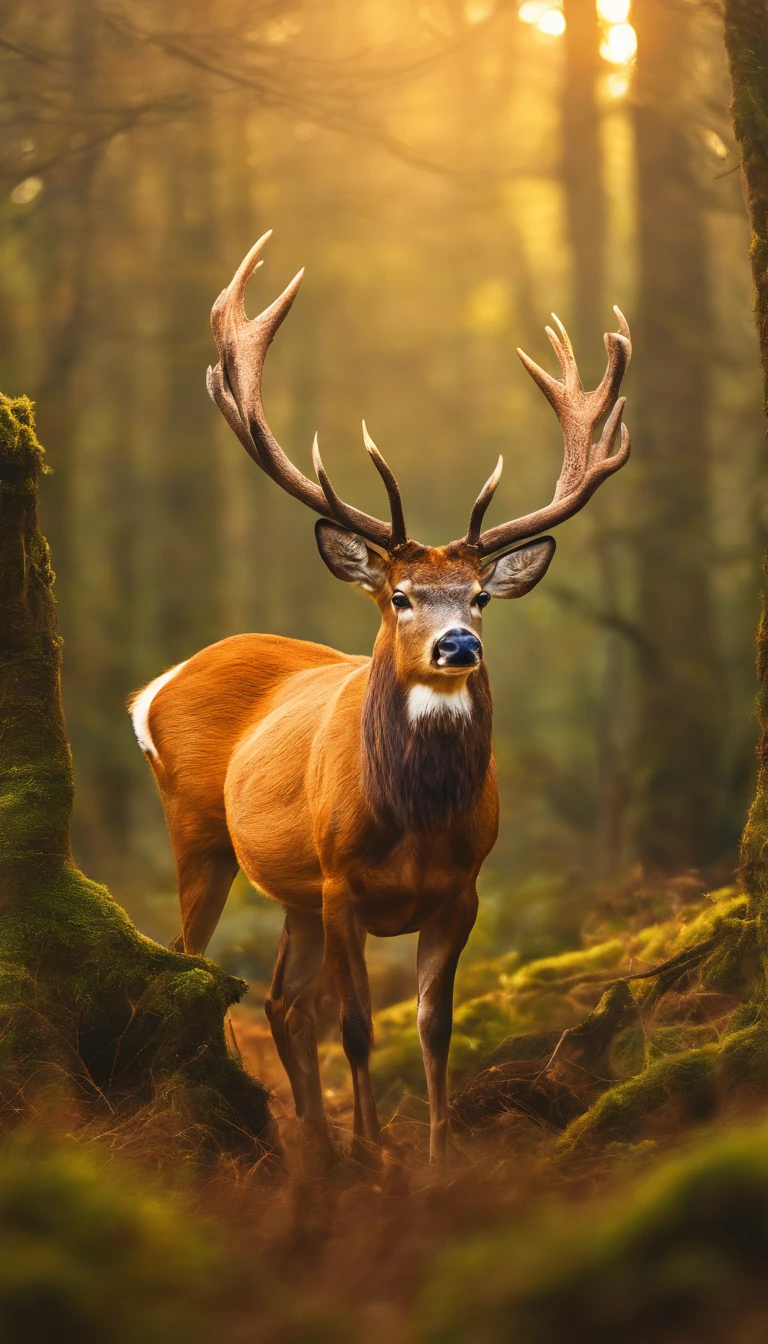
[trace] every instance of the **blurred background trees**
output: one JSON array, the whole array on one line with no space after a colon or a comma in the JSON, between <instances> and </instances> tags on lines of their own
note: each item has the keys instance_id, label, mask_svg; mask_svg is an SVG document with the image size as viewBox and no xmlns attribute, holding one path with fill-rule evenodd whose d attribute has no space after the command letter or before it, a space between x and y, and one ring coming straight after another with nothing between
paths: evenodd
<instances>
[{"instance_id":1,"label":"blurred background trees","mask_svg":"<svg viewBox=\"0 0 768 1344\"><path fill-rule=\"evenodd\" d=\"M753 776L752 645L768 510L744 211L727 119L728 85L720 22L710 9L660 0L506 0L236 1L217 13L197 0L29 0L8 3L0 43L3 144L0 150L0 387L37 398L39 431L55 473L42 501L58 579L67 714L78 779L75 848L81 864L108 882L147 931L169 937L177 930L171 858L153 784L123 710L129 691L212 640L252 628L369 650L376 613L320 566L307 520L256 471L208 401L203 374L213 355L209 307L249 245L269 226L276 232L251 302L269 302L303 263L308 269L301 295L271 354L265 391L272 427L306 469L315 428L341 492L372 508L379 496L359 438L362 415L399 475L413 534L435 544L455 537L499 450L507 461L495 515L521 513L550 497L560 453L555 419L517 363L514 346L548 360L543 324L553 308L571 329L585 377L602 373L602 336L616 301L632 323L636 354L628 386L633 463L561 534L549 581L514 609L492 608L486 621L503 804L501 836L484 881L504 912L504 938L543 947L567 940L582 892L639 864L667 875L731 864Z\"/></svg>"}]
</instances>

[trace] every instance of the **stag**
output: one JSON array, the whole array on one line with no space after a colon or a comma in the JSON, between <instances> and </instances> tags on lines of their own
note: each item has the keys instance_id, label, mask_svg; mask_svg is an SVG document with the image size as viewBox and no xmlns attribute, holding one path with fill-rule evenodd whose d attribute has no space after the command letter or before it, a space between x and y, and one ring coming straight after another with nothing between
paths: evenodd
<instances>
[{"instance_id":1,"label":"stag","mask_svg":"<svg viewBox=\"0 0 768 1344\"><path fill-rule=\"evenodd\" d=\"M276 1047L291 1084L297 1115L323 1145L330 1145L318 1059L315 1012L321 974L327 966L339 997L342 1044L351 1069L354 1097L354 1146L363 1154L381 1141L369 1066L373 1040L371 1001L364 952L367 933L384 938L417 931L418 1026L429 1093L431 1161L443 1162L448 1128L447 1074L455 968L477 916L477 876L498 835L498 790L492 750L492 703L482 644L483 611L492 598L521 598L541 580L554 556L555 540L540 533L573 517L630 456L620 388L631 354L629 328L617 308L618 332L605 335L607 370L597 390L584 392L566 330L546 328L563 374L553 378L519 350L521 360L550 403L563 430L564 459L552 502L533 513L483 530L484 518L501 476L502 458L476 500L465 536L443 547L424 546L408 536L398 482L363 426L365 446L389 494L390 522L381 521L342 501L325 470L315 437L313 482L290 461L268 428L260 386L267 349L294 302L303 272L253 321L245 315L244 298L269 233L251 249L211 312L219 362L208 374L209 393L250 457L277 485L320 516L314 528L321 557L334 575L374 598L382 620L371 657L352 657L314 643L257 633L226 638L165 672L132 698L135 732L158 781L176 862L183 931L173 946L202 956L217 925L237 868L287 912L266 1009Z\"/></svg>"}]
</instances>

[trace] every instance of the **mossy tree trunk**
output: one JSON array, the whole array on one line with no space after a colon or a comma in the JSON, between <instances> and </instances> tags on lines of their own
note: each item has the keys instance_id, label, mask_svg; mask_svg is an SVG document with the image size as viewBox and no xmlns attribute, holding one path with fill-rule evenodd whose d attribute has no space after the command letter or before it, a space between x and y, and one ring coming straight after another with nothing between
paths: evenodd
<instances>
[{"instance_id":1,"label":"mossy tree trunk","mask_svg":"<svg viewBox=\"0 0 768 1344\"><path fill-rule=\"evenodd\" d=\"M0 804L0 910L22 896L30 881L45 880L71 860L69 824L74 791L72 764L60 704L60 651L48 548L37 526L37 479L42 466L42 452L34 436L32 403L23 398L12 401L0 400L0 662L0 722L2 729Z\"/></svg>"},{"instance_id":2,"label":"mossy tree trunk","mask_svg":"<svg viewBox=\"0 0 768 1344\"><path fill-rule=\"evenodd\" d=\"M693 13L688 6L653 0L637 0L632 12L638 38L634 115L638 192L639 298L634 322L636 407L632 427L638 446L636 465L643 513L634 535L644 653L639 663L640 703L632 773L636 781L634 837L637 854L646 867L670 874L708 863L723 852L721 768L725 696L715 636L712 603L713 542L707 437L710 395L711 320L703 190L697 180L685 99L685 71L680 54L690 48Z\"/></svg>"},{"instance_id":3,"label":"mossy tree trunk","mask_svg":"<svg viewBox=\"0 0 768 1344\"><path fill-rule=\"evenodd\" d=\"M732 110L733 127L741 154L742 182L751 231L750 255L756 292L756 313L763 376L764 410L768 420L768 0L724 0L725 38L733 91Z\"/></svg>"},{"instance_id":4,"label":"mossy tree trunk","mask_svg":"<svg viewBox=\"0 0 768 1344\"><path fill-rule=\"evenodd\" d=\"M699 1048L684 1050L654 1062L633 1079L606 1092L566 1136L566 1148L573 1149L601 1138L637 1136L650 1116L658 1116L669 1102L679 1115L694 1120L732 1103L742 1093L750 1106L768 1094L768 766L768 605L764 602L757 640L759 743L759 770L754 801L742 836L742 881L746 895L712 925L711 937L686 952L681 979L678 966L671 963L671 985L677 990L690 988L695 1011L696 990L736 996L742 1002L715 1039ZM768 418L768 0L724 0L725 38L733 89L732 112L734 129L741 153L744 194L751 231L750 254L757 298L756 311L765 394L765 410ZM658 999L670 974L664 967L655 987L646 992Z\"/></svg>"},{"instance_id":5,"label":"mossy tree trunk","mask_svg":"<svg viewBox=\"0 0 768 1344\"><path fill-rule=\"evenodd\" d=\"M734 130L741 154L742 182L751 231L750 255L756 292L756 313L763 378L764 410L768 420L768 0L725 0L725 36L733 91L732 112ZM758 712L760 735L758 747L759 769L756 792L742 840L742 875L758 924L764 966L768 973L768 610L764 599L757 639L757 668L759 684ZM764 569L768 580L768 556Z\"/></svg>"},{"instance_id":6,"label":"mossy tree trunk","mask_svg":"<svg viewBox=\"0 0 768 1344\"><path fill-rule=\"evenodd\" d=\"M759 720L759 772L755 797L742 837L742 892L721 892L694 926L694 940L684 941L682 950L655 969L632 974L632 996L640 1018L627 1029L621 998L618 1013L608 1012L621 981L608 991L592 1018L600 1022L603 1062L588 1075L599 1093L565 1130L560 1147L565 1156L605 1150L606 1142L635 1140L647 1133L675 1132L718 1114L735 1114L741 1105L749 1114L768 1097L768 606L765 602L758 634ZM733 123L741 152L745 199L752 233L750 253L754 272L761 360L768 392L768 0L725 0L725 33L733 87ZM461 1103L482 1101L485 1113L511 1110L522 1101L531 1109L531 1085L520 1065L534 1057L521 1051L520 1038L500 1046L506 1070L489 1068L453 1104L460 1114ZM563 1033L553 1052L534 1059L535 1101L551 1124L554 1104L560 1116L580 1096L578 1086L564 1099L563 1070L553 1078L552 1061L579 1043L592 1019ZM638 1067L613 1085L604 1083L611 1074L611 1033L615 1025L614 1048L622 1049L621 1032L635 1032ZM662 1000L663 1050L653 1043L653 1018ZM712 789L716 773L703 762L702 787ZM668 8L666 22L681 22L680 15ZM664 212L662 221L666 230L670 213ZM709 1016L717 1004L715 1021Z\"/></svg>"},{"instance_id":7,"label":"mossy tree trunk","mask_svg":"<svg viewBox=\"0 0 768 1344\"><path fill-rule=\"evenodd\" d=\"M582 374L587 385L596 388L604 371L604 356L599 338L610 313L605 293L607 206L598 91L601 32L594 0L565 0L564 66L560 107L561 117L562 153L560 169L568 234L571 243L572 331ZM595 866L601 877L617 872L622 854L625 801L625 763L622 759L620 725L626 710L625 641L615 629L597 630L601 643L601 684L596 726ZM592 528L591 543L599 576L601 608L608 613L618 611L618 587L615 500L607 495L596 497L590 517Z\"/></svg>"},{"instance_id":8,"label":"mossy tree trunk","mask_svg":"<svg viewBox=\"0 0 768 1344\"><path fill-rule=\"evenodd\" d=\"M228 1052L224 1027L226 1012L246 987L209 961L174 954L142 936L105 889L89 881L73 864L69 831L74 788L72 766L60 700L60 651L48 548L37 523L37 490L44 456L35 436L32 404L24 397L12 401L0 395L0 1123L46 1104L51 1092L98 1115L170 1117L174 1142L191 1152L235 1150L255 1159L268 1151L271 1129L267 1093Z\"/></svg>"}]
</instances>

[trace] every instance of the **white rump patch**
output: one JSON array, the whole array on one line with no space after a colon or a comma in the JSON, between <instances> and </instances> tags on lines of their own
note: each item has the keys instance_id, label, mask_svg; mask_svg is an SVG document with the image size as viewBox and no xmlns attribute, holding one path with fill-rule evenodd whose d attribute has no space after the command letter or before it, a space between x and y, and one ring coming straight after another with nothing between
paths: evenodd
<instances>
[{"instance_id":1,"label":"white rump patch","mask_svg":"<svg viewBox=\"0 0 768 1344\"><path fill-rule=\"evenodd\" d=\"M451 716L457 721L470 718L472 713L472 703L469 691L466 686L455 692L442 692L423 684L415 684L408 690L408 712L410 720L415 723L422 719L447 714Z\"/></svg>"},{"instance_id":2,"label":"white rump patch","mask_svg":"<svg viewBox=\"0 0 768 1344\"><path fill-rule=\"evenodd\" d=\"M158 755L149 730L148 717L151 705L157 693L164 686L178 674L186 664L186 661L168 670L153 680L138 693L133 701L130 710L134 730L140 749L158 760Z\"/></svg>"}]
</instances>

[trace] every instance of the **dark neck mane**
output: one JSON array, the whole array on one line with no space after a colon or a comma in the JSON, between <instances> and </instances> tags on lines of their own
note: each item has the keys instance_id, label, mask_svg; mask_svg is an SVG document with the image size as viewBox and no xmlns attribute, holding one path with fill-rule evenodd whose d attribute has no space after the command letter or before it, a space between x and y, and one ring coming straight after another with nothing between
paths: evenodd
<instances>
[{"instance_id":1,"label":"dark neck mane","mask_svg":"<svg viewBox=\"0 0 768 1344\"><path fill-rule=\"evenodd\" d=\"M425 716L412 723L409 716L406 691L397 683L391 658L374 655L363 706L362 721L363 778L369 805L376 820L401 831L441 832L472 811L480 796L491 758L492 702L486 670L482 666L466 683L472 702L472 715L458 719L447 713Z\"/></svg>"}]
</instances>

